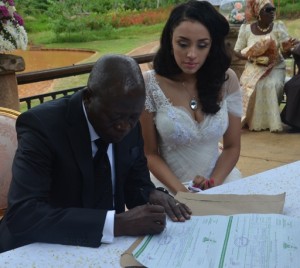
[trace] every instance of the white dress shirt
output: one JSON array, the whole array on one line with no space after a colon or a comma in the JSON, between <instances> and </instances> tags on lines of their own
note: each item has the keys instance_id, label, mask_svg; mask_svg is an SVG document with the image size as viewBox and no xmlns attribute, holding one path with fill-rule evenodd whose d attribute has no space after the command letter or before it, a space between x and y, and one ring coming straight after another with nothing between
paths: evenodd
<instances>
[{"instance_id":1,"label":"white dress shirt","mask_svg":"<svg viewBox=\"0 0 300 268\"><path fill-rule=\"evenodd\" d=\"M103 243L112 243L114 238L114 222L115 210L109 210L107 213L103 230L103 235L101 241ZM96 141L99 137L100 138L89 121L86 112L85 108L83 102L82 104L84 112L87 122L91 139L92 155L94 157L98 149L97 145L95 143L95 139ZM113 196L115 192L115 166L113 152L112 148L112 144L109 144L107 152L111 166L112 184L113 192Z\"/></svg>"}]
</instances>

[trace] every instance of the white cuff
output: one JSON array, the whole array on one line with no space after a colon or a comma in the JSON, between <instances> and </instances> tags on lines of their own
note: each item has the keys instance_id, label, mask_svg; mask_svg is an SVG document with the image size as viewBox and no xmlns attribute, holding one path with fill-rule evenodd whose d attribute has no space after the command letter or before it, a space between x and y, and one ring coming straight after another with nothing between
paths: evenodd
<instances>
[{"instance_id":1,"label":"white cuff","mask_svg":"<svg viewBox=\"0 0 300 268\"><path fill-rule=\"evenodd\" d=\"M109 210L111 211L107 211L107 213L103 230L103 235L101 241L103 243L112 243L114 239L114 221L115 211L113 210Z\"/></svg>"}]
</instances>

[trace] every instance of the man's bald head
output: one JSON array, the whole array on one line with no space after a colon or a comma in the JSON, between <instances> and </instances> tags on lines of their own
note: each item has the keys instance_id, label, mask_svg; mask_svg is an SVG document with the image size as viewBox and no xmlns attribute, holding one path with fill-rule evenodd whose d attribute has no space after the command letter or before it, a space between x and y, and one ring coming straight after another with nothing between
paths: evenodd
<instances>
[{"instance_id":1,"label":"man's bald head","mask_svg":"<svg viewBox=\"0 0 300 268\"><path fill-rule=\"evenodd\" d=\"M100 58L95 64L91 72L88 82L87 88L84 90L83 97L85 108L88 118L98 135L108 142L117 142L124 138L137 123L144 108L145 96L145 85L141 71L137 62L130 57L123 55L107 55Z\"/></svg>"},{"instance_id":2,"label":"man's bald head","mask_svg":"<svg viewBox=\"0 0 300 268\"><path fill-rule=\"evenodd\" d=\"M138 64L134 59L128 56L122 55L118 55L110 54L102 57L95 63L89 77L88 84L88 88L92 91L98 95L98 93L103 96L103 95L118 96L124 94L130 94L130 91L135 90L139 90L144 91L144 82L142 74Z\"/></svg>"}]
</instances>

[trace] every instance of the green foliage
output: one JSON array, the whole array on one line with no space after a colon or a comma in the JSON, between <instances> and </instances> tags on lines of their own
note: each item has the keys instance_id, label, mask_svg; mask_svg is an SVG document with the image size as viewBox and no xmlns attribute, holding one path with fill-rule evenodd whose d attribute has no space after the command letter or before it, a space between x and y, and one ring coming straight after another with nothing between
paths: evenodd
<instances>
[{"instance_id":1,"label":"green foliage","mask_svg":"<svg viewBox=\"0 0 300 268\"><path fill-rule=\"evenodd\" d=\"M114 29L121 27L126 27L134 25L151 25L165 21L172 5L187 1L185 0L42 0L15 0L17 9L24 18L25 24L25 29L30 33L46 31L52 30L56 40L64 41L73 40L85 42L88 40L99 40L98 32L101 31L106 38L114 38ZM275 0L274 4L278 7L278 1L280 1L280 7L278 10L278 18L295 18L300 12L300 4L299 0Z\"/></svg>"},{"instance_id":2,"label":"green foliage","mask_svg":"<svg viewBox=\"0 0 300 268\"><path fill-rule=\"evenodd\" d=\"M298 18L300 14L300 4L299 0L274 0L274 4L277 8L277 15L280 19L285 18Z\"/></svg>"},{"instance_id":3,"label":"green foliage","mask_svg":"<svg viewBox=\"0 0 300 268\"><path fill-rule=\"evenodd\" d=\"M24 19L26 31L29 33L32 32L38 32L47 31L51 30L51 26L50 22L49 17L43 14L39 15L33 16L25 16L23 17Z\"/></svg>"},{"instance_id":4,"label":"green foliage","mask_svg":"<svg viewBox=\"0 0 300 268\"><path fill-rule=\"evenodd\" d=\"M59 43L76 42L74 43L84 42L88 42L97 40L118 39L119 37L116 31L109 27L108 28L104 28L100 31L92 31L88 30L80 31L73 31L65 32L65 31L60 34L55 35L55 37L52 41L52 42Z\"/></svg>"},{"instance_id":5,"label":"green foliage","mask_svg":"<svg viewBox=\"0 0 300 268\"><path fill-rule=\"evenodd\" d=\"M112 29L104 29L97 31L85 31L81 34L82 33L69 33L71 34L64 33L59 35L55 35L52 31L37 33L30 33L29 38L32 43L41 45L42 44L48 47L71 48L85 48L94 50L98 51L99 50L103 51L103 45L107 46L106 50L112 49L117 46L118 42L130 43L125 45L120 43L118 43L124 47L124 51L128 53L130 47L134 48L134 47L159 39L163 24L155 24L157 25L143 26L133 26L124 28ZM134 43L128 40L138 40L138 43ZM125 49L128 45L128 50Z\"/></svg>"},{"instance_id":6,"label":"green foliage","mask_svg":"<svg viewBox=\"0 0 300 268\"><path fill-rule=\"evenodd\" d=\"M51 3L50 1L46 0L41 1L39 0L14 0L17 10L23 15L28 15L33 16L31 15L41 14L47 11ZM55 3L58 1L54 1Z\"/></svg>"},{"instance_id":7,"label":"green foliage","mask_svg":"<svg viewBox=\"0 0 300 268\"><path fill-rule=\"evenodd\" d=\"M290 3L287 3L285 6L281 7L277 13L279 13L281 18L299 18L300 14L300 2L294 4Z\"/></svg>"},{"instance_id":8,"label":"green foliage","mask_svg":"<svg viewBox=\"0 0 300 268\"><path fill-rule=\"evenodd\" d=\"M299 1L297 0L275 0L274 3L274 5L278 6L278 2L279 3L281 8L285 7L286 5L295 4Z\"/></svg>"},{"instance_id":9,"label":"green foliage","mask_svg":"<svg viewBox=\"0 0 300 268\"><path fill-rule=\"evenodd\" d=\"M74 4L73 0L66 0L62 2L61 6L55 5L51 6L48 10L49 17L53 17L53 20L49 23L53 32L55 33L56 39L61 42L75 40L78 42L82 39L82 42L99 39L99 37L92 32L101 30L106 38L113 36L114 31L112 30L121 27L126 27L134 25L150 25L162 22L166 20L169 14L169 8L148 10L126 10L123 6L121 10L120 4L114 4L113 0L109 3L118 8L105 13L89 12L86 11L88 7L83 5L78 0L77 4ZM107 2L103 2L104 5Z\"/></svg>"},{"instance_id":10,"label":"green foliage","mask_svg":"<svg viewBox=\"0 0 300 268\"><path fill-rule=\"evenodd\" d=\"M91 1L88 10L91 12L102 14L104 14L108 12L113 9L117 9L119 6L118 1L108 0L98 0L94 1Z\"/></svg>"}]
</instances>

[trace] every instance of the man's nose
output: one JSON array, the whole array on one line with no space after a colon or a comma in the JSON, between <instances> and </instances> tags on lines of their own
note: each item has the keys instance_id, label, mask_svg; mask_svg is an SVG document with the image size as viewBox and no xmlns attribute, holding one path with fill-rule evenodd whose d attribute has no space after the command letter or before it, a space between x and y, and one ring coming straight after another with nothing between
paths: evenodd
<instances>
[{"instance_id":1,"label":"man's nose","mask_svg":"<svg viewBox=\"0 0 300 268\"><path fill-rule=\"evenodd\" d=\"M119 130L125 131L128 130L132 129L133 125L130 120L123 120L117 124L116 128Z\"/></svg>"}]
</instances>

